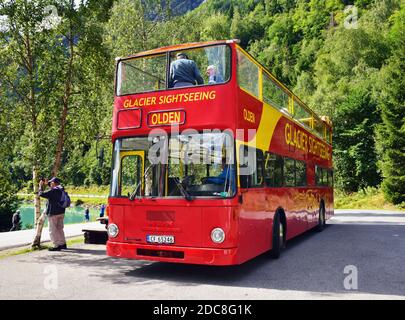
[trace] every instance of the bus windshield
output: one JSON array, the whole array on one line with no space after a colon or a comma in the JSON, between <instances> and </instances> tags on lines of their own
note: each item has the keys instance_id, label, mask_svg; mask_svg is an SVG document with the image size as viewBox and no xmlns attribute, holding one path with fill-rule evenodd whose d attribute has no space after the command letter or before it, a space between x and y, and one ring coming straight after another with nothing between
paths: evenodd
<instances>
[{"instance_id":1,"label":"bus windshield","mask_svg":"<svg viewBox=\"0 0 405 320\"><path fill-rule=\"evenodd\" d=\"M183 82L182 87L198 85L213 85L227 82L230 78L231 62L230 48L226 45L216 45L214 46L203 47L146 56L131 59L127 59L119 62L117 71L116 92L117 96L162 90L179 87L175 82ZM177 78L174 72L178 71L177 64L179 59L184 59L188 61L184 65L188 74L192 73L192 77L189 76ZM185 83L184 79L190 81Z\"/></svg>"},{"instance_id":2,"label":"bus windshield","mask_svg":"<svg viewBox=\"0 0 405 320\"><path fill-rule=\"evenodd\" d=\"M168 137L167 135L117 139L114 148L114 154L111 191L110 197L127 197L131 199L145 197L182 197L186 194L195 197L219 197L223 198L232 197L236 190L234 156L234 144L230 134L224 133L202 133L190 132Z\"/></svg>"}]
</instances>

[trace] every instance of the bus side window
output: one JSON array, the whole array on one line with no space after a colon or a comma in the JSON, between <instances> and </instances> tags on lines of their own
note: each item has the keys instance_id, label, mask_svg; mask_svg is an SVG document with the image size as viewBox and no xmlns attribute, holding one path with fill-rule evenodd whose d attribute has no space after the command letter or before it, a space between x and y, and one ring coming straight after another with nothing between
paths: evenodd
<instances>
[{"instance_id":1,"label":"bus side window","mask_svg":"<svg viewBox=\"0 0 405 320\"><path fill-rule=\"evenodd\" d=\"M285 186L288 187L294 187L295 185L295 163L294 159L288 158L284 158L284 172Z\"/></svg>"},{"instance_id":2,"label":"bus side window","mask_svg":"<svg viewBox=\"0 0 405 320\"><path fill-rule=\"evenodd\" d=\"M256 187L262 187L264 182L264 174L263 169L264 163L264 159L262 150L258 149L256 149L256 173L253 180L253 185Z\"/></svg>"},{"instance_id":3,"label":"bus side window","mask_svg":"<svg viewBox=\"0 0 405 320\"><path fill-rule=\"evenodd\" d=\"M331 170L317 166L316 167L316 185L319 186L331 186L331 183L333 186L333 178Z\"/></svg>"},{"instance_id":4,"label":"bus side window","mask_svg":"<svg viewBox=\"0 0 405 320\"><path fill-rule=\"evenodd\" d=\"M333 174L333 170L330 170L329 168L328 173L328 185L329 187L333 187L334 181L333 181L334 179Z\"/></svg>"},{"instance_id":5,"label":"bus side window","mask_svg":"<svg viewBox=\"0 0 405 320\"><path fill-rule=\"evenodd\" d=\"M296 186L306 186L307 184L306 167L306 163L302 161L296 160L295 161L296 180Z\"/></svg>"},{"instance_id":6,"label":"bus side window","mask_svg":"<svg viewBox=\"0 0 405 320\"><path fill-rule=\"evenodd\" d=\"M283 157L267 152L266 151L265 162L265 178L266 186L271 187L282 187L283 185Z\"/></svg>"},{"instance_id":7,"label":"bus side window","mask_svg":"<svg viewBox=\"0 0 405 320\"><path fill-rule=\"evenodd\" d=\"M258 149L252 148L242 145L240 148L239 170L240 174L240 184L241 188L247 188L262 187L264 179L263 164L264 166L263 152Z\"/></svg>"},{"instance_id":8,"label":"bus side window","mask_svg":"<svg viewBox=\"0 0 405 320\"><path fill-rule=\"evenodd\" d=\"M318 166L315 166L315 175L316 185L319 186L321 185L322 172L320 171L323 169Z\"/></svg>"}]
</instances>

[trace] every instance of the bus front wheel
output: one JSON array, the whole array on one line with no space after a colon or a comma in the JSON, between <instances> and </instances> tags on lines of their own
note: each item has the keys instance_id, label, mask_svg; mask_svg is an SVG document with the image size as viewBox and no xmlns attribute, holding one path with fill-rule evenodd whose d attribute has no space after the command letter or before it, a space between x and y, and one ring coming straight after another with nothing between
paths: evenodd
<instances>
[{"instance_id":1,"label":"bus front wheel","mask_svg":"<svg viewBox=\"0 0 405 320\"><path fill-rule=\"evenodd\" d=\"M281 222L280 215L281 214L277 213L274 218L273 224L272 241L272 248L270 252L270 257L274 259L278 259L284 246L284 241L285 237L284 235L285 229L283 223Z\"/></svg>"}]
</instances>

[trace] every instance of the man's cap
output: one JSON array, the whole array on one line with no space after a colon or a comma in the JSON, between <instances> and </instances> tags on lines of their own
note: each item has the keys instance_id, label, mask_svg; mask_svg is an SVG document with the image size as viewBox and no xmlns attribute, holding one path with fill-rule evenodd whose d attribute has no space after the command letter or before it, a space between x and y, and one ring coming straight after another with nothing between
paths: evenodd
<instances>
[{"instance_id":1,"label":"man's cap","mask_svg":"<svg viewBox=\"0 0 405 320\"><path fill-rule=\"evenodd\" d=\"M48 183L54 182L58 184L60 184L60 179L59 179L56 177L52 177L49 181L48 179Z\"/></svg>"},{"instance_id":2,"label":"man's cap","mask_svg":"<svg viewBox=\"0 0 405 320\"><path fill-rule=\"evenodd\" d=\"M180 53L177 53L176 57L178 58L183 57L187 59L188 59L188 58L187 54L183 52L178 52Z\"/></svg>"}]
</instances>

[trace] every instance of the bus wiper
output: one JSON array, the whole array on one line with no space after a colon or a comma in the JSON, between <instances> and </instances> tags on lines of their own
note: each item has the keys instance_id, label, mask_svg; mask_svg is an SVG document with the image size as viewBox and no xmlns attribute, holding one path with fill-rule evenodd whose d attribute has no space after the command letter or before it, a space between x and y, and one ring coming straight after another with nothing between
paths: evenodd
<instances>
[{"instance_id":1,"label":"bus wiper","mask_svg":"<svg viewBox=\"0 0 405 320\"><path fill-rule=\"evenodd\" d=\"M179 180L178 178L174 178L174 180L178 188L183 196L187 201L191 201L194 200L195 197L191 196L187 191Z\"/></svg>"},{"instance_id":2,"label":"bus wiper","mask_svg":"<svg viewBox=\"0 0 405 320\"><path fill-rule=\"evenodd\" d=\"M132 193L129 197L129 200L133 201L136 197L138 190L142 184L142 180L143 182L147 176L147 175L149 171L153 166L154 165L153 163L148 166L143 175L138 183L136 187Z\"/></svg>"}]
</instances>

